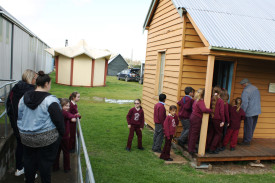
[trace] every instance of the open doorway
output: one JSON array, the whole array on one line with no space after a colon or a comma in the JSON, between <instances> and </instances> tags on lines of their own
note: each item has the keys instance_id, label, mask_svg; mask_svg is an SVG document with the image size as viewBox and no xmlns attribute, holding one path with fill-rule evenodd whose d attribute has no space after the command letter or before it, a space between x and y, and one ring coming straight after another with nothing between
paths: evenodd
<instances>
[{"instance_id":1,"label":"open doorway","mask_svg":"<svg viewBox=\"0 0 275 183\"><path fill-rule=\"evenodd\" d=\"M219 86L222 88L227 89L229 95L229 99L228 102L230 102L230 96L231 92L233 75L234 67L234 62L226 61L222 61L216 60L215 62L213 80L213 87L215 86Z\"/></svg>"}]
</instances>

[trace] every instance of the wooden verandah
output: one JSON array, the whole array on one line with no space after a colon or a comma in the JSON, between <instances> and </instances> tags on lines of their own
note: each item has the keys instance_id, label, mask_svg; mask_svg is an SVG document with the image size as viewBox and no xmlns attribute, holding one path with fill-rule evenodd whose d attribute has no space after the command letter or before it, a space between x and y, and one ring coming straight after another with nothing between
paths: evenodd
<instances>
[{"instance_id":1,"label":"wooden verandah","mask_svg":"<svg viewBox=\"0 0 275 183\"><path fill-rule=\"evenodd\" d=\"M198 146L197 162L201 162L222 161L234 161L257 160L275 160L275 139L253 139L253 145L246 147L240 146L237 151L232 152L227 150L218 154L205 154L206 141L208 125L209 118L209 114L203 114L202 124L201 129L200 138ZM213 77L215 61L216 59L229 60L235 62L233 78L235 77L237 63L237 59L253 59L274 61L275 58L265 55L257 55L249 53L237 53L229 51L224 51L220 50L218 51L214 50L210 50L209 47L202 47L198 48L182 49L182 57L186 58L189 56L207 56L207 66L205 82L205 92L204 101L207 108L210 108L211 93L212 89ZM247 149L255 150L255 152L251 152ZM231 91L233 94L234 88Z\"/></svg>"},{"instance_id":2,"label":"wooden verandah","mask_svg":"<svg viewBox=\"0 0 275 183\"><path fill-rule=\"evenodd\" d=\"M228 145L224 151L220 152L218 153L220 154L211 154L207 153L202 156L197 153L196 152L193 156L196 160L196 162L198 166L202 163L218 162L233 161L259 161L259 162L263 160L275 160L275 139L253 139L251 144L252 145L248 146L237 145L235 151L230 151L229 147L229 143ZM183 149L187 152L188 147L186 144ZM177 145L177 149L182 150L182 148L181 147Z\"/></svg>"},{"instance_id":3,"label":"wooden verandah","mask_svg":"<svg viewBox=\"0 0 275 183\"><path fill-rule=\"evenodd\" d=\"M206 153L204 156L200 156L196 154L197 161L198 163L207 162L228 161L248 161L255 160L259 161L264 160L275 160L275 139L253 139L253 140L250 146L245 146L237 145L235 151L230 151L229 148L229 144L226 149L218 154L210 154Z\"/></svg>"}]
</instances>

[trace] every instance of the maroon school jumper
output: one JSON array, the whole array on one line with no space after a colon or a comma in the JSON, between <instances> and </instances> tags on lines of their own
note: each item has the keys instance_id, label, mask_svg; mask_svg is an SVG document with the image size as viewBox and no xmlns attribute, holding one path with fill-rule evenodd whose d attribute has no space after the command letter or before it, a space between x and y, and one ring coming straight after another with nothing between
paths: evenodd
<instances>
[{"instance_id":1,"label":"maroon school jumper","mask_svg":"<svg viewBox=\"0 0 275 183\"><path fill-rule=\"evenodd\" d=\"M228 124L230 124L229 108L230 108L229 104L226 102L224 105L224 109L225 121L222 131L222 137L219 143L218 147L222 147L223 145L223 141L225 137L228 126Z\"/></svg>"},{"instance_id":2,"label":"maroon school jumper","mask_svg":"<svg viewBox=\"0 0 275 183\"><path fill-rule=\"evenodd\" d=\"M130 109L126 117L128 125L131 125L131 128L129 129L129 133L127 145L127 148L131 149L132 141L134 134L135 131L138 138L138 148L142 148L142 133L140 129L144 127L144 113L141 106L139 110L138 110L134 107Z\"/></svg>"},{"instance_id":3,"label":"maroon school jumper","mask_svg":"<svg viewBox=\"0 0 275 183\"><path fill-rule=\"evenodd\" d=\"M223 122L225 122L224 108L224 101L220 98L218 98L216 102L215 109L214 117L212 117L210 118L211 122L209 124L207 139L207 145L208 143L207 150L209 146L209 150L211 151L215 151L219 145L221 140L223 131L223 127L220 127L220 123ZM213 98L212 101L213 103Z\"/></svg>"},{"instance_id":4,"label":"maroon school jumper","mask_svg":"<svg viewBox=\"0 0 275 183\"><path fill-rule=\"evenodd\" d=\"M226 135L223 142L223 146L226 146L231 139L230 148L235 148L236 144L237 144L237 140L240 127L241 121L245 119L245 113L241 107L237 113L237 106L232 106L230 110L230 126L228 127Z\"/></svg>"},{"instance_id":5,"label":"maroon school jumper","mask_svg":"<svg viewBox=\"0 0 275 183\"><path fill-rule=\"evenodd\" d=\"M230 117L229 113L230 107L228 103L226 101L226 104L224 104L224 108L225 122L229 123L230 125Z\"/></svg>"},{"instance_id":6,"label":"maroon school jumper","mask_svg":"<svg viewBox=\"0 0 275 183\"><path fill-rule=\"evenodd\" d=\"M171 143L173 136L174 135L176 131L176 127L178 124L179 123L177 115L173 116L170 114L169 113L165 120L163 124L165 137L165 144L163 148L162 152L160 156L160 158L166 160L170 158Z\"/></svg>"},{"instance_id":7,"label":"maroon school jumper","mask_svg":"<svg viewBox=\"0 0 275 183\"><path fill-rule=\"evenodd\" d=\"M70 144L70 150L74 150L75 149L76 137L76 123L74 122L70 122L70 141L69 146ZM77 104L72 104L74 103L70 102L70 107L69 111L70 113L75 115L76 114L78 113Z\"/></svg>"},{"instance_id":8,"label":"maroon school jumper","mask_svg":"<svg viewBox=\"0 0 275 183\"><path fill-rule=\"evenodd\" d=\"M194 100L189 96L187 95L185 96L177 103L180 107L178 115L180 120L187 119L189 119L191 115L192 111L192 106L194 102Z\"/></svg>"},{"instance_id":9,"label":"maroon school jumper","mask_svg":"<svg viewBox=\"0 0 275 183\"><path fill-rule=\"evenodd\" d=\"M210 113L213 111L210 109L206 108L205 104L203 100L198 100L200 101L194 101L192 108L192 113L190 117L190 125L188 146L188 150L190 153L194 153L196 144L197 141L200 133L202 120L203 113Z\"/></svg>"},{"instance_id":10,"label":"maroon school jumper","mask_svg":"<svg viewBox=\"0 0 275 183\"><path fill-rule=\"evenodd\" d=\"M60 144L56 159L53 167L55 171L59 169L59 162L61 150L63 151L63 164L64 170L70 170L70 154L69 149L70 131L70 125L71 119L76 117L76 116L68 112L69 111L62 110L62 113L64 118L65 128L65 132L62 138L61 144Z\"/></svg>"},{"instance_id":11,"label":"maroon school jumper","mask_svg":"<svg viewBox=\"0 0 275 183\"><path fill-rule=\"evenodd\" d=\"M163 124L164 121L166 117L166 110L163 104L159 102L160 103L155 104L154 109L154 122L158 124Z\"/></svg>"}]
</instances>

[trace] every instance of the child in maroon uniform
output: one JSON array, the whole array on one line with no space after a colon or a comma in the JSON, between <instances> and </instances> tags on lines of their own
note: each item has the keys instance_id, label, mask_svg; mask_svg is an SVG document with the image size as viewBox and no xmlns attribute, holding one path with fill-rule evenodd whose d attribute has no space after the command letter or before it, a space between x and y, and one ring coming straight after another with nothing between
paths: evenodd
<instances>
[{"instance_id":1,"label":"child in maroon uniform","mask_svg":"<svg viewBox=\"0 0 275 183\"><path fill-rule=\"evenodd\" d=\"M156 152L161 153L161 148L163 141L163 135L164 137L163 130L163 124L166 117L166 110L164 106L165 105L166 95L164 94L160 94L159 97L159 101L154 107L154 115L155 129L153 141L152 151Z\"/></svg>"},{"instance_id":2,"label":"child in maroon uniform","mask_svg":"<svg viewBox=\"0 0 275 183\"><path fill-rule=\"evenodd\" d=\"M68 112L70 107L70 103L69 99L62 98L60 102L62 107L62 113L64 118L65 128L65 133L62 139L57 155L55 162L53 166L53 170L56 171L59 169L59 161L61 149L63 152L63 163L64 171L67 173L70 169L70 161L69 144L70 126L70 122L76 123L76 116Z\"/></svg>"},{"instance_id":3,"label":"child in maroon uniform","mask_svg":"<svg viewBox=\"0 0 275 183\"><path fill-rule=\"evenodd\" d=\"M211 109L206 108L203 98L204 98L204 89L199 88L195 94L195 100L192 107L192 113L190 117L190 127L188 141L188 152L192 154L197 152L196 148L195 148L200 132L201 128L202 120L203 113L211 113Z\"/></svg>"},{"instance_id":4,"label":"child in maroon uniform","mask_svg":"<svg viewBox=\"0 0 275 183\"><path fill-rule=\"evenodd\" d=\"M178 115L179 115L179 118L182 124L183 129L179 138L178 139L178 144L181 146L183 146L187 141L189 133L190 123L190 118L192 111L192 107L194 100L191 98L194 97L194 92L195 90L191 87L186 87L185 90L185 96L177 103L180 107Z\"/></svg>"},{"instance_id":5,"label":"child in maroon uniform","mask_svg":"<svg viewBox=\"0 0 275 183\"><path fill-rule=\"evenodd\" d=\"M245 118L245 113L243 109L241 108L242 100L242 99L238 97L238 98L235 99L235 104L234 106L230 108L230 124L227 130L227 132L223 142L223 146L222 149L223 151L230 140L231 140L230 146L230 150L233 151L235 150L235 147L237 143L237 140L240 127L241 120L244 120Z\"/></svg>"},{"instance_id":6,"label":"child in maroon uniform","mask_svg":"<svg viewBox=\"0 0 275 183\"><path fill-rule=\"evenodd\" d=\"M228 91L226 89L222 89L221 94L221 98L224 102L224 111L225 119L225 123L223 127L223 132L219 147L219 150L222 150L223 142L224 138L226 134L226 132L230 122L229 110L230 106L228 103L229 97Z\"/></svg>"},{"instance_id":7,"label":"child in maroon uniform","mask_svg":"<svg viewBox=\"0 0 275 183\"><path fill-rule=\"evenodd\" d=\"M163 125L164 127L165 140L165 144L163 148L162 152L160 156L160 159L163 159L167 161L173 161L172 157L171 159L170 157L171 143L174 133L175 135L176 129L177 124L178 126L179 121L177 115L176 117L177 107L173 105L169 107L169 113L165 120Z\"/></svg>"},{"instance_id":8,"label":"child in maroon uniform","mask_svg":"<svg viewBox=\"0 0 275 183\"><path fill-rule=\"evenodd\" d=\"M129 132L128 140L126 150L129 151L131 150L132 141L134 134L134 132L136 132L138 139L138 149L143 150L144 150L143 146L142 145L142 130L144 127L144 113L141 106L141 101L140 99L136 99L134 103L135 105L135 107L131 108L126 116L128 124Z\"/></svg>"},{"instance_id":9,"label":"child in maroon uniform","mask_svg":"<svg viewBox=\"0 0 275 183\"><path fill-rule=\"evenodd\" d=\"M79 115L77 107L77 104L76 104L80 99L80 94L77 92L73 92L70 96L69 98L70 102L70 107L69 111L70 113L75 115ZM75 152L76 134L76 124L75 122L71 122L70 125L70 152L73 153Z\"/></svg>"},{"instance_id":10,"label":"child in maroon uniform","mask_svg":"<svg viewBox=\"0 0 275 183\"><path fill-rule=\"evenodd\" d=\"M207 148L206 146L207 152L209 152L211 154L218 154L219 152L219 147L222 136L224 123L225 122L224 107L224 102L220 97L221 92L221 88L217 86L213 88L212 99L211 104L211 108L213 112L210 117L210 121L208 129L207 140Z\"/></svg>"}]
</instances>

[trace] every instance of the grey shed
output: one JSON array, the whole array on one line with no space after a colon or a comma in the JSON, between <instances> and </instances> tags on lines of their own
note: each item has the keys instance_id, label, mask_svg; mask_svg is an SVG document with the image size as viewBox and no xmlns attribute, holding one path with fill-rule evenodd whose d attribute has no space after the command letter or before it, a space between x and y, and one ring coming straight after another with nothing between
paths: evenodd
<instances>
[{"instance_id":1,"label":"grey shed","mask_svg":"<svg viewBox=\"0 0 275 183\"><path fill-rule=\"evenodd\" d=\"M127 68L128 68L128 65L124 58L120 55L122 54L117 54L119 55L115 55L112 57L111 58L108 63L108 75L111 76L116 76L117 74L118 73Z\"/></svg>"}]
</instances>

